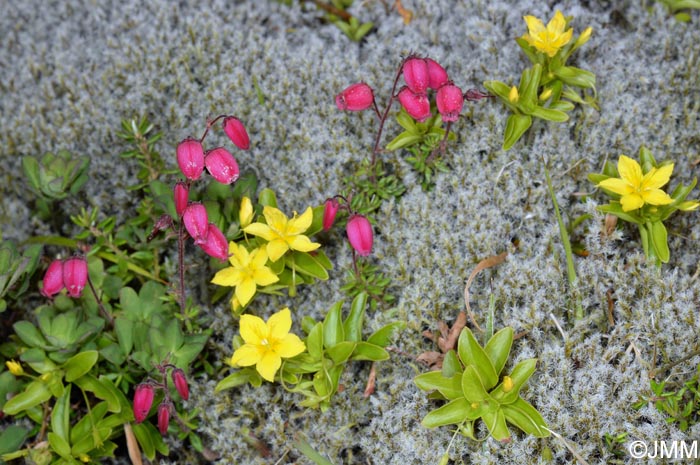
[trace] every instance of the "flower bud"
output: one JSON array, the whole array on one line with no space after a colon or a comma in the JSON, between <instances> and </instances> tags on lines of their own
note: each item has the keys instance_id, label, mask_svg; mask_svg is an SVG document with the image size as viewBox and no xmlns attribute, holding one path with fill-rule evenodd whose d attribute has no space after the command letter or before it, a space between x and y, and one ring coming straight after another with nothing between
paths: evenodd
<instances>
[{"instance_id":1,"label":"flower bud","mask_svg":"<svg viewBox=\"0 0 700 465\"><path fill-rule=\"evenodd\" d=\"M503 385L503 391L506 393L510 392L513 388L514 387L514 383L511 377L507 376L506 375L503 379L502 387Z\"/></svg>"},{"instance_id":2,"label":"flower bud","mask_svg":"<svg viewBox=\"0 0 700 465\"><path fill-rule=\"evenodd\" d=\"M63 281L68 293L72 297L80 297L87 282L88 274L87 261L81 257L75 257L67 260L63 263Z\"/></svg>"},{"instance_id":3,"label":"flower bud","mask_svg":"<svg viewBox=\"0 0 700 465\"><path fill-rule=\"evenodd\" d=\"M200 248L208 255L225 262L228 258L228 243L226 238L219 228L213 223L209 223L205 241L199 244Z\"/></svg>"},{"instance_id":4,"label":"flower bud","mask_svg":"<svg viewBox=\"0 0 700 465\"><path fill-rule=\"evenodd\" d=\"M196 180L201 176L204 168L204 151L200 141L192 138L187 138L178 144L177 149L177 160L180 170L187 179Z\"/></svg>"},{"instance_id":5,"label":"flower bud","mask_svg":"<svg viewBox=\"0 0 700 465\"><path fill-rule=\"evenodd\" d=\"M590 39L593 29L589 26L582 32L576 41L575 47L577 48L585 44Z\"/></svg>"},{"instance_id":6,"label":"flower bud","mask_svg":"<svg viewBox=\"0 0 700 465\"><path fill-rule=\"evenodd\" d=\"M157 414L158 428L161 434L162 435L166 435L169 425L171 409L172 407L170 403L165 401L159 404Z\"/></svg>"},{"instance_id":7,"label":"flower bud","mask_svg":"<svg viewBox=\"0 0 700 465\"><path fill-rule=\"evenodd\" d=\"M372 88L365 83L356 83L348 87L340 93L336 95L335 100L338 109L352 111L361 111L369 108L373 105L374 99Z\"/></svg>"},{"instance_id":8,"label":"flower bud","mask_svg":"<svg viewBox=\"0 0 700 465\"><path fill-rule=\"evenodd\" d=\"M519 94L518 89L516 86L512 86L510 90L508 98L511 103L516 103L519 99Z\"/></svg>"},{"instance_id":9,"label":"flower bud","mask_svg":"<svg viewBox=\"0 0 700 465\"><path fill-rule=\"evenodd\" d=\"M144 383L136 386L133 403L134 415L136 423L140 423L145 420L148 415L154 399L154 389L152 385Z\"/></svg>"},{"instance_id":10,"label":"flower bud","mask_svg":"<svg viewBox=\"0 0 700 465\"><path fill-rule=\"evenodd\" d=\"M43 287L40 293L46 297L51 298L63 289L64 285L63 274L63 262L60 260L54 260L48 267L43 279Z\"/></svg>"},{"instance_id":11,"label":"flower bud","mask_svg":"<svg viewBox=\"0 0 700 465\"><path fill-rule=\"evenodd\" d=\"M17 362L13 360L9 360L5 362L6 366L11 374L15 376L20 376L24 374L24 371L22 366L21 363Z\"/></svg>"},{"instance_id":12,"label":"flower bud","mask_svg":"<svg viewBox=\"0 0 700 465\"><path fill-rule=\"evenodd\" d=\"M404 87L399 91L398 96L399 102L409 115L419 122L423 122L431 115L430 110L430 102L425 94L417 94L407 87Z\"/></svg>"},{"instance_id":13,"label":"flower bud","mask_svg":"<svg viewBox=\"0 0 700 465\"><path fill-rule=\"evenodd\" d=\"M323 231L329 231L333 224L335 220L336 215L339 208L339 201L335 198L330 198L325 201L323 216Z\"/></svg>"},{"instance_id":14,"label":"flower bud","mask_svg":"<svg viewBox=\"0 0 700 465\"><path fill-rule=\"evenodd\" d=\"M187 381L183 370L178 368L172 370L171 374L171 378L176 389L180 396L184 400L188 400L189 394L189 389Z\"/></svg>"},{"instance_id":15,"label":"flower bud","mask_svg":"<svg viewBox=\"0 0 700 465\"><path fill-rule=\"evenodd\" d=\"M187 185L183 182L177 182L174 188L174 201L177 215L180 217L183 215L184 211L187 206L188 202L188 197L189 191Z\"/></svg>"},{"instance_id":16,"label":"flower bud","mask_svg":"<svg viewBox=\"0 0 700 465\"><path fill-rule=\"evenodd\" d=\"M547 88L538 96L539 100L543 102L550 98L552 94L553 93L552 88Z\"/></svg>"},{"instance_id":17,"label":"flower bud","mask_svg":"<svg viewBox=\"0 0 700 465\"><path fill-rule=\"evenodd\" d=\"M248 150L250 146L250 142L248 134L242 122L238 118L231 116L227 116L223 121L223 127L224 131L231 140L239 149Z\"/></svg>"},{"instance_id":18,"label":"flower bud","mask_svg":"<svg viewBox=\"0 0 700 465\"><path fill-rule=\"evenodd\" d=\"M460 88L449 82L448 84L444 85L437 91L436 98L437 108L441 115L443 122L453 122L457 120L462 109L464 98Z\"/></svg>"},{"instance_id":19,"label":"flower bud","mask_svg":"<svg viewBox=\"0 0 700 465\"><path fill-rule=\"evenodd\" d=\"M477 89L468 89L464 95L465 100L470 101L477 101L481 99L493 97L493 96L487 93L482 92Z\"/></svg>"},{"instance_id":20,"label":"flower bud","mask_svg":"<svg viewBox=\"0 0 700 465\"><path fill-rule=\"evenodd\" d=\"M368 256L371 252L373 241L373 231L370 222L363 215L354 214L349 219L346 226L346 231L350 244L357 253L362 256Z\"/></svg>"},{"instance_id":21,"label":"flower bud","mask_svg":"<svg viewBox=\"0 0 700 465\"><path fill-rule=\"evenodd\" d=\"M246 227L251 224L253 217L254 213L252 203L249 197L243 196L241 200L239 211L239 218L240 228L242 229Z\"/></svg>"},{"instance_id":22,"label":"flower bud","mask_svg":"<svg viewBox=\"0 0 700 465\"><path fill-rule=\"evenodd\" d=\"M206 241L209 224L206 209L201 203L191 203L185 210L183 214L183 221L186 229L189 234L194 240L196 244L200 245Z\"/></svg>"},{"instance_id":23,"label":"flower bud","mask_svg":"<svg viewBox=\"0 0 700 465\"><path fill-rule=\"evenodd\" d=\"M424 94L428 87L430 81L429 77L428 66L424 59L416 57L411 57L404 62L403 71L404 80L407 86L416 94Z\"/></svg>"},{"instance_id":24,"label":"flower bud","mask_svg":"<svg viewBox=\"0 0 700 465\"><path fill-rule=\"evenodd\" d=\"M439 64L435 61L429 58L426 58L425 61L427 65L428 76L429 82L428 87L434 90L438 89L444 85L449 81L448 75L445 69Z\"/></svg>"},{"instance_id":25,"label":"flower bud","mask_svg":"<svg viewBox=\"0 0 700 465\"><path fill-rule=\"evenodd\" d=\"M207 151L204 160L205 165L209 173L219 182L223 184L230 184L238 179L239 175L239 167L235 159L227 150L222 147L218 147L211 150Z\"/></svg>"}]
</instances>

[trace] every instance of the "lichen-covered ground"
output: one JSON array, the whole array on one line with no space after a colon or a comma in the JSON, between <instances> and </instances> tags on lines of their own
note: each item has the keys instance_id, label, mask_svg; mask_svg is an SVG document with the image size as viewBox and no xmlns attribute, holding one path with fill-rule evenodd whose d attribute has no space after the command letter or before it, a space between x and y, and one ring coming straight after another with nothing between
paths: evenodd
<instances>
[{"instance_id":1,"label":"lichen-covered ground","mask_svg":"<svg viewBox=\"0 0 700 465\"><path fill-rule=\"evenodd\" d=\"M556 464L576 461L564 442L589 463L609 463L612 459L603 435L628 433L629 441L691 440L698 437L698 427L682 432L651 407L636 411L631 405L647 392L649 369L678 359L698 349L700 287L698 283L700 226L697 212L673 216L669 222L671 261L659 269L644 259L636 230L627 226L611 237L603 235L603 218L594 208L605 199L595 193L585 176L623 153L634 157L643 144L660 160L671 158L677 163L671 185L697 177L700 154L700 15L694 11L691 24L676 22L661 6L634 0L541 2L403 0L415 17L408 26L379 0L357 1L351 12L377 25L362 43L351 42L334 26L322 22L314 7L285 6L273 1L148 1L95 2L86 0L46 1L6 2L0 20L0 154L3 163L0 210L3 237L21 240L47 231L47 226L32 218L21 173L21 156L65 149L92 157L90 180L83 194L61 204L67 214L74 214L82 205L97 204L107 213L131 213L134 205L127 190L138 169L117 157L125 147L115 134L121 119L146 114L165 135L158 147L175 167L174 146L188 134L199 134L208 116L233 113L245 122L251 137L251 151L236 154L243 170L255 170L262 186L276 190L283 211L302 210L340 191L347 168L369 154L376 128L372 113L339 113L332 96L350 83L366 80L380 99L387 97L399 59L412 51L439 60L461 88L481 88L484 80L516 81L527 62L514 40L525 32L524 14L549 19L557 8L573 18L576 35L589 25L595 29L591 41L575 54L570 63L596 73L600 110L576 109L568 123L536 125L529 145L522 141L506 153L501 148L506 111L500 103L486 100L467 104L448 150L450 172L438 175L435 190L425 193L406 164L399 166L408 191L399 201L386 203L376 217L374 260L393 281L396 308L368 315L368 327L375 328L397 319L407 324L393 345L412 357L434 346L420 334L441 320L451 321L464 306L463 294L465 279L480 260L508 250L507 262L481 274L472 285L472 307L483 322L490 294L496 299L496 328L509 325L528 334L514 344L512 362L537 356L539 365L523 395L543 414L551 429L563 438L534 439L517 433L510 444L457 438L450 455L454 463L542 463L543 448L551 449ZM396 355L377 367L377 391L367 400L361 396L370 367L355 364L342 380L345 389L326 413L296 408L297 398L276 385L238 388L214 395L213 386L230 371L223 365L219 377L196 379L189 407L201 410L201 435L223 464L311 463L291 445L298 434L335 463L436 464L451 438L449 428L425 430L419 421L434 406L411 380L424 369L408 356ZM287 305L298 315L321 316L331 303L343 298L340 288L344 272L351 264L341 231L331 234L325 249L335 265L330 281L302 289L296 298L258 299L253 310L264 317ZM590 212L593 216L573 232L591 252L587 258L577 257L578 287L587 318L576 323L571 316L563 249L544 178L543 159L547 161L559 202L568 219ZM220 348L220 362L231 355L231 338L238 328L226 304L208 309L215 316L213 346ZM700 360L697 356L673 369L672 379L688 378ZM249 442L252 436L264 443L270 455L264 458ZM613 327L607 319L609 289L615 300ZM196 458L182 455L171 462L192 463ZM266 98L259 104L254 79ZM391 122L386 133L395 134L398 126ZM622 463L634 462L623 452Z\"/></svg>"}]
</instances>

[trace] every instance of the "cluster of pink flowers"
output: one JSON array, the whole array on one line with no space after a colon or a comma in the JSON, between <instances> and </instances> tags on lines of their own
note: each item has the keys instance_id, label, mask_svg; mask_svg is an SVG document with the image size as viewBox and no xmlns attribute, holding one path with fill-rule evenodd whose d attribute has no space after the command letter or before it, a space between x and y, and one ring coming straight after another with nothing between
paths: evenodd
<instances>
[{"instance_id":1,"label":"cluster of pink flowers","mask_svg":"<svg viewBox=\"0 0 700 465\"><path fill-rule=\"evenodd\" d=\"M399 73L403 75L405 84L392 99L397 98L402 106L409 115L419 122L423 122L431 116L431 108L428 90L436 91L435 102L443 122L453 122L457 120L462 109L465 99L472 100L473 94L465 94L450 80L447 72L441 65L431 58L423 58L413 55L402 61ZM372 88L367 83L357 83L348 87L335 97L336 105L340 110L357 111L365 110L373 106L378 114Z\"/></svg>"},{"instance_id":2,"label":"cluster of pink flowers","mask_svg":"<svg viewBox=\"0 0 700 465\"><path fill-rule=\"evenodd\" d=\"M54 260L49 266L43 278L43 287L40 293L46 297L51 298L65 288L71 297L80 297L88 279L88 269L86 260L82 257L73 257L66 260Z\"/></svg>"},{"instance_id":3,"label":"cluster of pink flowers","mask_svg":"<svg viewBox=\"0 0 700 465\"><path fill-rule=\"evenodd\" d=\"M206 210L202 203L189 201L189 192L191 183L199 179L205 170L217 181L224 184L231 184L238 179L240 172L237 161L229 151L222 147L205 150L203 146L203 140L207 133L210 126L219 119L223 118L223 130L234 144L240 149L247 150L250 146L249 136L242 122L237 118L233 116L222 115L209 123L202 139L186 138L177 145L177 160L180 170L187 180L178 182L175 186L173 193L177 215L183 223L187 232L193 239L195 244L209 255L224 261L228 259L228 243L222 231L214 224L209 222Z\"/></svg>"},{"instance_id":4,"label":"cluster of pink flowers","mask_svg":"<svg viewBox=\"0 0 700 465\"><path fill-rule=\"evenodd\" d=\"M346 233L350 244L354 250L361 256L367 256L371 253L373 244L373 229L368 219L364 216L351 211L350 216L346 224ZM335 221L336 215L341 207L350 211L349 204L346 200L344 206L340 204L339 199L345 200L342 196L336 196L325 201L323 217L323 227L324 231L329 231Z\"/></svg>"},{"instance_id":5,"label":"cluster of pink flowers","mask_svg":"<svg viewBox=\"0 0 700 465\"><path fill-rule=\"evenodd\" d=\"M176 368L172 365L168 364L158 365L163 377L163 382L158 382L150 380L142 383L136 386L134 395L133 404L134 416L136 423L141 423L146 419L150 411L154 401L156 388L164 390L164 399L159 405L157 411L157 421L159 430L162 435L166 435L169 425L171 416L174 412L174 406L168 389L166 372L168 368L172 368L171 375L172 382L177 392L183 400L188 400L189 396L189 387L183 370Z\"/></svg>"}]
</instances>

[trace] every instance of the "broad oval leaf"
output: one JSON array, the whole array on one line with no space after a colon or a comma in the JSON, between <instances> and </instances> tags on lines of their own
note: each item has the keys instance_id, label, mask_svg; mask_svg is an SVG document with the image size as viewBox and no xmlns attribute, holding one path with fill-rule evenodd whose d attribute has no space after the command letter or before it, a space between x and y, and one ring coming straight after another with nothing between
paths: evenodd
<instances>
[{"instance_id":1,"label":"broad oval leaf","mask_svg":"<svg viewBox=\"0 0 700 465\"><path fill-rule=\"evenodd\" d=\"M345 336L345 340L350 341L357 342L361 341L362 337L363 318L364 317L367 299L367 295L365 292L361 292L353 299L350 312L343 324Z\"/></svg>"},{"instance_id":2,"label":"broad oval leaf","mask_svg":"<svg viewBox=\"0 0 700 465\"><path fill-rule=\"evenodd\" d=\"M352 360L379 361L386 360L390 358L389 354L386 350L381 347L367 342L362 341L358 343L352 356Z\"/></svg>"},{"instance_id":3,"label":"broad oval leaf","mask_svg":"<svg viewBox=\"0 0 700 465\"><path fill-rule=\"evenodd\" d=\"M342 301L340 301L333 305L326 315L323 324L323 343L325 348L327 349L334 346L344 340L344 331L341 317Z\"/></svg>"},{"instance_id":4,"label":"broad oval leaf","mask_svg":"<svg viewBox=\"0 0 700 465\"><path fill-rule=\"evenodd\" d=\"M519 397L515 403L502 406L502 410L506 420L526 433L538 437L548 437L550 434L545 421L537 410L531 404Z\"/></svg>"},{"instance_id":5,"label":"broad oval leaf","mask_svg":"<svg viewBox=\"0 0 700 465\"><path fill-rule=\"evenodd\" d=\"M49 400L52 396L51 392L47 386L41 381L33 381L21 392L8 400L5 404L3 410L4 413L10 415L16 415L21 412Z\"/></svg>"},{"instance_id":6,"label":"broad oval leaf","mask_svg":"<svg viewBox=\"0 0 700 465\"><path fill-rule=\"evenodd\" d=\"M513 327L505 327L493 335L484 348L484 349L492 363L497 375L500 374L507 361L511 348L513 340Z\"/></svg>"},{"instance_id":7,"label":"broad oval leaf","mask_svg":"<svg viewBox=\"0 0 700 465\"><path fill-rule=\"evenodd\" d=\"M444 377L440 371L432 371L418 375L414 378L414 382L420 390L431 391L436 390L446 398L452 400L464 397L460 375L456 374L451 377Z\"/></svg>"},{"instance_id":8,"label":"broad oval leaf","mask_svg":"<svg viewBox=\"0 0 700 465\"><path fill-rule=\"evenodd\" d=\"M476 340L473 334L469 329L465 327L460 334L458 342L458 353L461 360L465 367L473 366L478 374L484 388L488 391L494 387L498 381L498 376L492 363L488 355Z\"/></svg>"},{"instance_id":9,"label":"broad oval leaf","mask_svg":"<svg viewBox=\"0 0 700 465\"><path fill-rule=\"evenodd\" d=\"M439 408L428 413L423 419L421 423L425 428L431 428L460 423L467 418L468 410L470 406L469 402L463 397L451 401Z\"/></svg>"},{"instance_id":10,"label":"broad oval leaf","mask_svg":"<svg viewBox=\"0 0 700 465\"><path fill-rule=\"evenodd\" d=\"M327 355L332 359L334 363L339 364L346 362L351 355L354 350L356 346L356 342L348 341L343 341L330 348L326 350Z\"/></svg>"},{"instance_id":11,"label":"broad oval leaf","mask_svg":"<svg viewBox=\"0 0 700 465\"><path fill-rule=\"evenodd\" d=\"M72 357L62 366L65 371L65 380L69 383L84 375L90 371L97 361L99 356L98 352L94 350L84 351L77 354Z\"/></svg>"},{"instance_id":12,"label":"broad oval leaf","mask_svg":"<svg viewBox=\"0 0 700 465\"><path fill-rule=\"evenodd\" d=\"M475 366L469 364L464 371L461 377L461 387L463 395L470 403L481 402L489 398L488 392L485 389Z\"/></svg>"}]
</instances>

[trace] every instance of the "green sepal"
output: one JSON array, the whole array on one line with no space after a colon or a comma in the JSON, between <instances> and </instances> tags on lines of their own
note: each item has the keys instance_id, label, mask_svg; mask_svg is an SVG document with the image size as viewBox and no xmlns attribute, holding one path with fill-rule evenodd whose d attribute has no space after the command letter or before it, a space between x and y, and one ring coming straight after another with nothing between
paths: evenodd
<instances>
[{"instance_id":1,"label":"green sepal","mask_svg":"<svg viewBox=\"0 0 700 465\"><path fill-rule=\"evenodd\" d=\"M465 398L461 397L451 401L439 408L428 413L421 422L422 425L427 428L431 428L459 423L466 419L468 410L470 408L470 404Z\"/></svg>"},{"instance_id":2,"label":"green sepal","mask_svg":"<svg viewBox=\"0 0 700 465\"><path fill-rule=\"evenodd\" d=\"M460 334L458 341L458 353L461 360L465 367L473 366L475 369L484 387L487 391L493 388L498 381L498 376L492 363L488 355L476 340L470 329L465 327Z\"/></svg>"},{"instance_id":3,"label":"green sepal","mask_svg":"<svg viewBox=\"0 0 700 465\"><path fill-rule=\"evenodd\" d=\"M504 137L503 150L509 150L522 136L530 127L532 124L532 119L530 115L512 114L507 119Z\"/></svg>"},{"instance_id":4,"label":"green sepal","mask_svg":"<svg viewBox=\"0 0 700 465\"><path fill-rule=\"evenodd\" d=\"M456 374L451 377L444 377L440 371L431 371L429 372L420 374L413 379L418 388L424 391L431 391L436 390L447 399L452 400L464 397L462 386L462 375Z\"/></svg>"},{"instance_id":5,"label":"green sepal","mask_svg":"<svg viewBox=\"0 0 700 465\"><path fill-rule=\"evenodd\" d=\"M502 405L501 409L507 421L526 433L541 438L548 437L550 434L546 427L546 423L538 411L530 404L519 397L513 404Z\"/></svg>"},{"instance_id":6,"label":"green sepal","mask_svg":"<svg viewBox=\"0 0 700 465\"><path fill-rule=\"evenodd\" d=\"M484 349L492 363L497 376L502 371L507 361L512 345L514 332L512 327L505 327L494 334L487 343Z\"/></svg>"}]
</instances>

